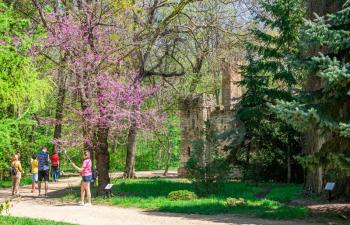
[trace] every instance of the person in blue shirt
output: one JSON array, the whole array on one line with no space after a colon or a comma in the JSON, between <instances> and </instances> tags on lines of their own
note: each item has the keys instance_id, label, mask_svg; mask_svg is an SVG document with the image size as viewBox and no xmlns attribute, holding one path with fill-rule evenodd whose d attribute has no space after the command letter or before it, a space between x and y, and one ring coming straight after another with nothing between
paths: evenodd
<instances>
[{"instance_id":1,"label":"person in blue shirt","mask_svg":"<svg viewBox=\"0 0 350 225\"><path fill-rule=\"evenodd\" d=\"M47 147L45 145L42 150L37 153L38 167L38 186L39 198L41 195L41 183L44 179L45 185L45 197L47 197L48 185L49 177L50 159L49 155L47 151L48 151Z\"/></svg>"}]
</instances>

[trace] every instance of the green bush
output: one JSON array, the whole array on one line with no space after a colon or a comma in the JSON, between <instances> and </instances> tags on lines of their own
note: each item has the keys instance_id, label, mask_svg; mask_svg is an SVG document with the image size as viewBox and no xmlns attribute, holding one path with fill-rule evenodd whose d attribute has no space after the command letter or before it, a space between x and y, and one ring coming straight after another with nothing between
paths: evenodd
<instances>
[{"instance_id":1,"label":"green bush","mask_svg":"<svg viewBox=\"0 0 350 225\"><path fill-rule=\"evenodd\" d=\"M231 169L226 157L220 149L219 140L215 131L210 129L209 125L211 124L207 123L206 128L206 133L205 140L197 140L192 142L192 146L193 148L189 158L186 164L186 176L192 180L195 185L195 192L200 196L207 196L211 194L215 194L220 193L220 189L229 176Z\"/></svg>"},{"instance_id":2,"label":"green bush","mask_svg":"<svg viewBox=\"0 0 350 225\"><path fill-rule=\"evenodd\" d=\"M196 194L193 192L186 190L179 190L177 191L173 191L168 194L168 199L175 201L182 200L191 200L196 199L198 198Z\"/></svg>"},{"instance_id":3,"label":"green bush","mask_svg":"<svg viewBox=\"0 0 350 225\"><path fill-rule=\"evenodd\" d=\"M11 206L11 202L9 201L7 201L3 203L0 203L0 214L1 216L4 212L8 213L8 209L9 210Z\"/></svg>"},{"instance_id":4,"label":"green bush","mask_svg":"<svg viewBox=\"0 0 350 225\"><path fill-rule=\"evenodd\" d=\"M227 198L226 201L226 205L229 207L240 206L245 204L246 203L246 199L242 198Z\"/></svg>"}]
</instances>

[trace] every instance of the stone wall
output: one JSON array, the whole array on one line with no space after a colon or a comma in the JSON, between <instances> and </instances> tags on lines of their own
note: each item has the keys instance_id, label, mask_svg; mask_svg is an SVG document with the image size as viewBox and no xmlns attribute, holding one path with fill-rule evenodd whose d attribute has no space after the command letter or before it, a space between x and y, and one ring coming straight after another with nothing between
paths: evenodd
<instances>
[{"instance_id":1,"label":"stone wall","mask_svg":"<svg viewBox=\"0 0 350 225\"><path fill-rule=\"evenodd\" d=\"M204 139L204 129L208 120L211 125L211 129L215 129L215 133L222 133L233 126L239 126L234 115L235 111L233 107L238 101L242 94L241 87L234 82L240 81L241 77L239 69L239 63L232 64L226 63L222 63L222 101L222 105L218 106L213 96L202 94L191 95L184 99L180 104L180 110L181 148L181 153L180 166L178 170L179 176L184 176L186 172L185 166L191 154L192 148L193 150L192 144L194 141ZM229 144L236 138L231 136L221 140L220 145L222 149Z\"/></svg>"},{"instance_id":2,"label":"stone wall","mask_svg":"<svg viewBox=\"0 0 350 225\"><path fill-rule=\"evenodd\" d=\"M236 84L236 82L241 80L241 75L239 67L240 67L240 63L230 64L226 62L225 61L222 65L222 82L221 86L222 90L222 105L227 109L231 108L236 102L237 104L238 98L242 96L242 91L241 87Z\"/></svg>"},{"instance_id":3,"label":"stone wall","mask_svg":"<svg viewBox=\"0 0 350 225\"><path fill-rule=\"evenodd\" d=\"M210 119L211 126L217 134L222 134L226 131L232 128L235 124L234 118L234 114L233 110L229 110L221 109L217 108L216 110L212 112ZM230 144L232 140L231 141L230 137L228 137L220 139L220 142L221 150L223 150L225 146L229 145Z\"/></svg>"},{"instance_id":4,"label":"stone wall","mask_svg":"<svg viewBox=\"0 0 350 225\"><path fill-rule=\"evenodd\" d=\"M203 131L205 127L205 124L209 117L215 106L215 101L212 95L201 94L197 95L192 95L188 97L181 102L180 109L181 107L180 116L180 127L181 131L180 142L181 153L180 166L178 172L180 176L184 175L185 171L185 166L190 156L192 149L192 141L203 139Z\"/></svg>"}]
</instances>

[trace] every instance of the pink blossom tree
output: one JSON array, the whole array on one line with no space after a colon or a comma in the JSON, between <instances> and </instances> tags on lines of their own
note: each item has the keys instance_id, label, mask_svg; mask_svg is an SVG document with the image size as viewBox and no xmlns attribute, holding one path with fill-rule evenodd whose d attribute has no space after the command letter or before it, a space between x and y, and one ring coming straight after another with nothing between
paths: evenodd
<instances>
[{"instance_id":1,"label":"pink blossom tree","mask_svg":"<svg viewBox=\"0 0 350 225\"><path fill-rule=\"evenodd\" d=\"M53 13L46 15L47 37L41 39L34 49L32 53L43 53L48 57L56 52L65 52L66 56L64 67L68 74L70 81L67 85L71 92L77 93L80 108L73 111L81 117L84 149L90 151L96 159L96 165L99 176L99 193L103 193L105 187L109 182L109 163L108 140L109 136L128 129L131 123L139 128L148 126L158 118L157 113L153 111L141 110L142 103L158 89L156 88L143 88L140 82L141 78L138 73L121 71L119 66L124 63L123 59L124 51L118 44L116 36L123 36L123 28L113 21L112 16L100 9L92 8L87 8L83 11L79 11L64 16ZM60 139L55 142L62 142Z\"/></svg>"}]
</instances>

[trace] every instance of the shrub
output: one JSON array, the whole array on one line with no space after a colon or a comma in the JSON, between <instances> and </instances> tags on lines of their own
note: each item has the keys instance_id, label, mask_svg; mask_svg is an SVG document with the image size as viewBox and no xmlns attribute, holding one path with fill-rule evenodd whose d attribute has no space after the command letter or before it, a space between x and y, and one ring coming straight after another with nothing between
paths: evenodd
<instances>
[{"instance_id":1,"label":"shrub","mask_svg":"<svg viewBox=\"0 0 350 225\"><path fill-rule=\"evenodd\" d=\"M226 201L226 205L230 207L238 206L242 205L246 203L246 199L242 198L227 198Z\"/></svg>"},{"instance_id":2,"label":"shrub","mask_svg":"<svg viewBox=\"0 0 350 225\"><path fill-rule=\"evenodd\" d=\"M173 191L168 194L168 199L175 201L182 200L191 200L196 199L198 198L196 194L193 192L186 190L179 190L177 191Z\"/></svg>"},{"instance_id":3,"label":"shrub","mask_svg":"<svg viewBox=\"0 0 350 225\"><path fill-rule=\"evenodd\" d=\"M206 196L212 194L216 194L220 192L220 189L229 176L231 168L227 160L227 157L221 149L219 138L219 134L212 128L210 122L207 122L205 129L205 136L204 140L197 140L192 142L193 149L191 153L190 157L186 164L186 174L188 178L192 179L195 186L196 193L200 196Z\"/></svg>"},{"instance_id":4,"label":"shrub","mask_svg":"<svg viewBox=\"0 0 350 225\"><path fill-rule=\"evenodd\" d=\"M0 215L4 214L2 213L7 213L8 215L9 211L7 210L9 210L11 206L11 202L9 201L7 201L3 203L0 203Z\"/></svg>"}]
</instances>

